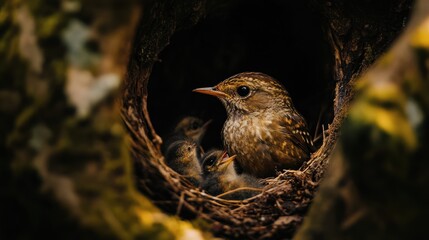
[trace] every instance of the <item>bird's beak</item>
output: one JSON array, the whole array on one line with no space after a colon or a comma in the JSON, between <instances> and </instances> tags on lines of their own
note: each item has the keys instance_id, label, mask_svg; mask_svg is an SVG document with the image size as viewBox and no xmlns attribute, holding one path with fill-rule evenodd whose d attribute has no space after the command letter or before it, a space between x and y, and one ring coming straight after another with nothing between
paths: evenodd
<instances>
[{"instance_id":1,"label":"bird's beak","mask_svg":"<svg viewBox=\"0 0 429 240\"><path fill-rule=\"evenodd\" d=\"M227 151L223 151L221 157L221 161L220 161L221 163L223 159L227 158L228 154Z\"/></svg>"},{"instance_id":2,"label":"bird's beak","mask_svg":"<svg viewBox=\"0 0 429 240\"><path fill-rule=\"evenodd\" d=\"M235 160L236 156L237 155L234 155L228 158L224 159L221 160L221 165L225 167L223 168L226 168Z\"/></svg>"},{"instance_id":3,"label":"bird's beak","mask_svg":"<svg viewBox=\"0 0 429 240\"><path fill-rule=\"evenodd\" d=\"M209 95L215 96L221 98L223 98L229 96L225 93L221 91L216 90L215 87L207 87L203 88L198 88L193 90L193 92L196 92Z\"/></svg>"},{"instance_id":4,"label":"bird's beak","mask_svg":"<svg viewBox=\"0 0 429 240\"><path fill-rule=\"evenodd\" d=\"M207 128L212 121L212 119L209 120L203 124L202 128L204 129L208 129Z\"/></svg>"}]
</instances>

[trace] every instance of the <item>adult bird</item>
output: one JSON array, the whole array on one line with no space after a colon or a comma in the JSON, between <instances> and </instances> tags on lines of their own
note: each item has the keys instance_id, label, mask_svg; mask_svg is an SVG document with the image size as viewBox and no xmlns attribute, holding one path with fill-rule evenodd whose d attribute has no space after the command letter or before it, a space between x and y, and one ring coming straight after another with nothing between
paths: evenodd
<instances>
[{"instance_id":1,"label":"adult bird","mask_svg":"<svg viewBox=\"0 0 429 240\"><path fill-rule=\"evenodd\" d=\"M280 83L273 78L265 74L256 72L245 72L233 76L221 82L214 87L198 88L192 91L215 96L220 99L227 111L227 119L224 124L222 134L225 147L230 155L237 155L237 161L244 173L250 174L257 177L268 177L275 176L281 169L297 169L309 158L313 149L313 143L304 119L295 108L287 91Z\"/></svg>"}]
</instances>

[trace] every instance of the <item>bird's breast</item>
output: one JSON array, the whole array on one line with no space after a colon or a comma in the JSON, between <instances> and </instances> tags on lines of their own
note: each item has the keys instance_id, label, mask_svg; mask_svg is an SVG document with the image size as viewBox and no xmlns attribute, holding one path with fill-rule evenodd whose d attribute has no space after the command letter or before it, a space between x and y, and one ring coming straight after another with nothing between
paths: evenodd
<instances>
[{"instance_id":1,"label":"bird's breast","mask_svg":"<svg viewBox=\"0 0 429 240\"><path fill-rule=\"evenodd\" d=\"M270 131L268 127L271 121L267 119L260 119L252 117L238 117L234 118L229 118L225 123L223 130L224 141L226 145L234 148L233 152L240 152L240 149L235 149L239 146L243 147L247 143L251 144L262 140L266 140L272 137Z\"/></svg>"},{"instance_id":2,"label":"bird's breast","mask_svg":"<svg viewBox=\"0 0 429 240\"><path fill-rule=\"evenodd\" d=\"M260 168L264 168L264 160L270 160L271 156L266 143L273 141L273 133L269 126L271 125L272 121L270 117L266 116L263 117L259 116L244 116L240 117L236 117L228 118L224 126L223 132L224 144L230 155L237 155L237 159L242 167L247 172Z\"/></svg>"}]
</instances>

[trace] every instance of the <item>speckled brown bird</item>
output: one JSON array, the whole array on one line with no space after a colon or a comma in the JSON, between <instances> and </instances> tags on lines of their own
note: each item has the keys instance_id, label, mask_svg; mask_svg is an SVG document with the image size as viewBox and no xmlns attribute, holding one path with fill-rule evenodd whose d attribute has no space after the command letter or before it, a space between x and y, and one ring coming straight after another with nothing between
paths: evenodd
<instances>
[{"instance_id":1,"label":"speckled brown bird","mask_svg":"<svg viewBox=\"0 0 429 240\"><path fill-rule=\"evenodd\" d=\"M232 164L237 156L229 157L226 151L217 150L213 150L208 152L202 157L203 161L202 166L203 178L201 186L206 192L215 196L236 189L237 191L232 192L222 197L222 198L240 200L251 197L259 193L258 189L262 188L260 180L247 174L237 174ZM242 188L244 189L237 189Z\"/></svg>"},{"instance_id":2,"label":"speckled brown bird","mask_svg":"<svg viewBox=\"0 0 429 240\"><path fill-rule=\"evenodd\" d=\"M195 186L199 186L201 182L202 178L202 171L200 163L201 154L201 147L196 143L190 139L182 139L171 143L168 147L165 154L166 160L167 165L180 174L187 178Z\"/></svg>"},{"instance_id":3,"label":"speckled brown bird","mask_svg":"<svg viewBox=\"0 0 429 240\"><path fill-rule=\"evenodd\" d=\"M217 96L225 106L228 116L223 128L223 139L225 147L230 155L236 155L239 164L244 172L257 177L266 177L275 176L281 169L297 169L309 158L313 149L313 144L304 118L297 112L287 91L279 82L266 74L255 72L245 72L233 76L212 87L194 89L194 92Z\"/></svg>"}]
</instances>

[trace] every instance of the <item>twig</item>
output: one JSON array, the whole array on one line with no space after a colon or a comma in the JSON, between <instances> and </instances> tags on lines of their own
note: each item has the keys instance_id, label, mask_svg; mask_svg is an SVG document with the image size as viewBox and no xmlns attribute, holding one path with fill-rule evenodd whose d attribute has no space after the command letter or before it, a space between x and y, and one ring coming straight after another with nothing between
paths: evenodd
<instances>
[{"instance_id":1,"label":"twig","mask_svg":"<svg viewBox=\"0 0 429 240\"><path fill-rule=\"evenodd\" d=\"M247 190L254 191L258 191L262 192L262 189L258 188L244 187L240 187L242 188L237 188L223 193L216 196L216 197L221 198L223 196L227 195L240 191Z\"/></svg>"},{"instance_id":2,"label":"twig","mask_svg":"<svg viewBox=\"0 0 429 240\"><path fill-rule=\"evenodd\" d=\"M177 208L176 215L179 216L181 211L182 205L183 207L184 199L184 192L182 192L180 196L179 203Z\"/></svg>"}]
</instances>

